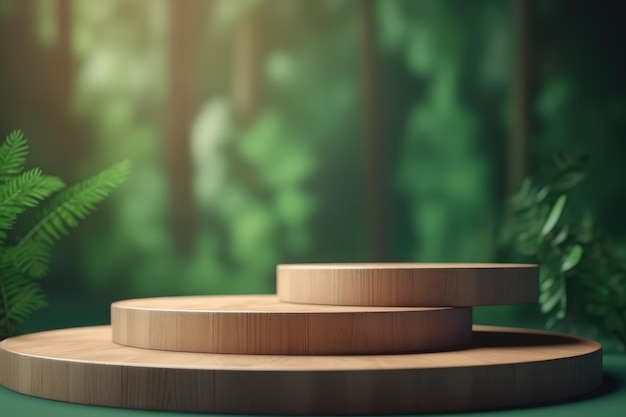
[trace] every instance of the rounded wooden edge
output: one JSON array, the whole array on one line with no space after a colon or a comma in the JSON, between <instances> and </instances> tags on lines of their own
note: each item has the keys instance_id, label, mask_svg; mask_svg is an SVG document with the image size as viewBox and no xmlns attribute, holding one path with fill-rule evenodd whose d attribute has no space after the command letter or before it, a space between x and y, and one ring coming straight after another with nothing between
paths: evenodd
<instances>
[{"instance_id":1,"label":"rounded wooden edge","mask_svg":"<svg viewBox=\"0 0 626 417\"><path fill-rule=\"evenodd\" d=\"M429 308L357 307L308 305L281 303L275 295L248 295L244 296L205 296L152 298L120 301L111 304L111 320L114 342L133 347L165 350L210 353L313 355L380 354L461 349L470 345L472 334L472 308Z\"/></svg>"},{"instance_id":2,"label":"rounded wooden edge","mask_svg":"<svg viewBox=\"0 0 626 417\"><path fill-rule=\"evenodd\" d=\"M298 264L277 266L277 295L284 302L336 305L386 306L471 306L504 305L536 302L538 295L538 265L528 264L386 263L366 264Z\"/></svg>"},{"instance_id":3,"label":"rounded wooden edge","mask_svg":"<svg viewBox=\"0 0 626 417\"><path fill-rule=\"evenodd\" d=\"M110 341L111 331L108 326L70 329L33 334L5 340L0 345L0 384L11 390L39 397L85 404L130 408L217 413L295 415L352 415L403 414L465 411L524 406L560 400L588 392L600 386L602 381L601 347L593 341L564 335L515 329L475 326L476 335L473 347L464 351L401 355L329 357L317 356L221 355L157 351L120 346Z\"/></svg>"},{"instance_id":4,"label":"rounded wooden edge","mask_svg":"<svg viewBox=\"0 0 626 417\"><path fill-rule=\"evenodd\" d=\"M444 263L392 262L387 263L324 263L280 264L276 267L283 269L300 270L357 270L361 271L382 270L444 270L448 271L469 270L510 269L508 270L523 269L532 269L537 267L537 264L507 263Z\"/></svg>"}]
</instances>

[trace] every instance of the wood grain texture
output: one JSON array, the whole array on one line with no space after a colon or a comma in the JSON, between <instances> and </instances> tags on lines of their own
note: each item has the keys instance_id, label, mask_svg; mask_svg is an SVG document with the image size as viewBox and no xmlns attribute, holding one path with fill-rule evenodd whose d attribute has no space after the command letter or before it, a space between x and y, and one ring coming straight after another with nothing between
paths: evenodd
<instances>
[{"instance_id":1,"label":"wood grain texture","mask_svg":"<svg viewBox=\"0 0 626 417\"><path fill-rule=\"evenodd\" d=\"M112 343L110 326L102 326L51 331L12 338L0 343L0 384L11 390L34 396L78 403L130 408L218 413L290 415L370 415L445 412L514 407L565 399L600 387L602 380L601 346L596 342L571 336L517 329L475 326L473 347L461 351L398 355L352 356L289 356L208 354L161 351L127 347Z\"/></svg>"},{"instance_id":2,"label":"wood grain texture","mask_svg":"<svg viewBox=\"0 0 626 417\"><path fill-rule=\"evenodd\" d=\"M191 352L253 354L296 354L300 355L405 353L410 352L459 349L470 345L472 333L472 308L424 308L327 306L283 303L274 295L239 296L202 296L151 298L119 301L111 305L111 317L114 342L134 347Z\"/></svg>"},{"instance_id":3,"label":"wood grain texture","mask_svg":"<svg viewBox=\"0 0 626 417\"><path fill-rule=\"evenodd\" d=\"M380 263L378 264L310 264L278 265L277 270L277 292L280 299L287 302L338 305L391 306L468 306L501 305L536 302L538 295L538 265L514 264L458 264Z\"/></svg>"}]
</instances>

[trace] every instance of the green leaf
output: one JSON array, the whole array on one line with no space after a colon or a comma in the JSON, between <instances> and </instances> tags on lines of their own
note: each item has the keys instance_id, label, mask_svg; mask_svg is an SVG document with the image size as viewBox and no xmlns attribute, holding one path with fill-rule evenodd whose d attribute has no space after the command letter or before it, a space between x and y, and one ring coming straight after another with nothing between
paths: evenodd
<instances>
[{"instance_id":1,"label":"green leaf","mask_svg":"<svg viewBox=\"0 0 626 417\"><path fill-rule=\"evenodd\" d=\"M556 281L553 276L549 276L541 280L540 285L540 290L542 294L544 293L548 293L548 289L549 290L553 287L556 282Z\"/></svg>"},{"instance_id":2,"label":"green leaf","mask_svg":"<svg viewBox=\"0 0 626 417\"><path fill-rule=\"evenodd\" d=\"M509 199L509 204L514 208L518 208L522 207L526 205L526 201L528 200L532 190L532 180L529 178L525 178L517 192Z\"/></svg>"},{"instance_id":3,"label":"green leaf","mask_svg":"<svg viewBox=\"0 0 626 417\"><path fill-rule=\"evenodd\" d=\"M21 245L18 245L7 249L7 254L21 273L34 278L41 278L47 274L51 258L50 247L42 242L31 240Z\"/></svg>"},{"instance_id":4,"label":"green leaf","mask_svg":"<svg viewBox=\"0 0 626 417\"><path fill-rule=\"evenodd\" d=\"M551 329L555 326L558 321L558 319L556 316L552 316L546 321L545 326L547 329Z\"/></svg>"},{"instance_id":5,"label":"green leaf","mask_svg":"<svg viewBox=\"0 0 626 417\"><path fill-rule=\"evenodd\" d=\"M551 311L561 300L565 296L565 292L563 287L559 287L554 293L544 298L545 301L541 303L541 312L545 314ZM541 296L540 299L541 302Z\"/></svg>"},{"instance_id":6,"label":"green leaf","mask_svg":"<svg viewBox=\"0 0 626 417\"><path fill-rule=\"evenodd\" d=\"M576 245L569 247L563 259L563 262L561 267L561 271L564 272L568 271L575 267L579 262L581 258L583 253L583 248L579 245Z\"/></svg>"},{"instance_id":7,"label":"green leaf","mask_svg":"<svg viewBox=\"0 0 626 417\"><path fill-rule=\"evenodd\" d=\"M542 313L546 314L553 310L558 303L561 302L566 293L564 275L560 272L558 260L553 259L551 260L547 260L542 264L539 275L541 292L540 291L539 302Z\"/></svg>"},{"instance_id":8,"label":"green leaf","mask_svg":"<svg viewBox=\"0 0 626 417\"><path fill-rule=\"evenodd\" d=\"M582 179L586 176L588 161L588 155L584 154L579 151L572 152L558 155L554 158L554 163L557 170L551 182L551 185L554 190L559 190L561 191L570 189L579 184Z\"/></svg>"},{"instance_id":9,"label":"green leaf","mask_svg":"<svg viewBox=\"0 0 626 417\"><path fill-rule=\"evenodd\" d=\"M567 306L567 297L566 293L564 293L560 300L560 304L559 309L557 312L556 316L558 320L561 320L565 318Z\"/></svg>"},{"instance_id":10,"label":"green leaf","mask_svg":"<svg viewBox=\"0 0 626 417\"><path fill-rule=\"evenodd\" d=\"M540 233L545 236L552 231L555 226L560 218L564 208L567 198L565 194L562 194L557 200L553 206L543 227Z\"/></svg>"},{"instance_id":11,"label":"green leaf","mask_svg":"<svg viewBox=\"0 0 626 417\"><path fill-rule=\"evenodd\" d=\"M585 178L586 174L585 170L581 169L573 169L563 172L556 178L552 184L552 188L558 191L562 191L570 189L574 187L579 183Z\"/></svg>"},{"instance_id":12,"label":"green leaf","mask_svg":"<svg viewBox=\"0 0 626 417\"><path fill-rule=\"evenodd\" d=\"M0 147L0 181L5 181L11 177L20 174L23 170L28 150L27 142L22 132L18 130L15 130L8 135L3 143Z\"/></svg>"},{"instance_id":13,"label":"green leaf","mask_svg":"<svg viewBox=\"0 0 626 417\"><path fill-rule=\"evenodd\" d=\"M0 247L0 338L8 337L17 333L19 325L25 321L30 314L46 305L45 296L40 285L21 273L14 263L13 258L6 249Z\"/></svg>"},{"instance_id":14,"label":"green leaf","mask_svg":"<svg viewBox=\"0 0 626 417\"><path fill-rule=\"evenodd\" d=\"M42 200L64 187L64 183L57 177L46 176L42 175L41 170L36 168L15 176L0 184L0 243L6 238L6 231L12 228L18 215L28 208L37 206Z\"/></svg>"},{"instance_id":15,"label":"green leaf","mask_svg":"<svg viewBox=\"0 0 626 417\"><path fill-rule=\"evenodd\" d=\"M543 186L538 192L535 197L535 201L537 202L541 202L542 201L546 198L550 191L550 187L546 186Z\"/></svg>"},{"instance_id":16,"label":"green leaf","mask_svg":"<svg viewBox=\"0 0 626 417\"><path fill-rule=\"evenodd\" d=\"M539 275L539 279L541 291L539 299L540 304L543 304L557 288L555 288L555 285L561 283L561 280L559 280L559 274L557 269L555 269L552 262L546 262L541 266Z\"/></svg>"},{"instance_id":17,"label":"green leaf","mask_svg":"<svg viewBox=\"0 0 626 417\"><path fill-rule=\"evenodd\" d=\"M60 239L61 236L69 233L69 229L77 226L79 222L96 209L97 204L103 200L125 181L129 172L130 165L127 160L114 165L98 174L84 181L74 185L57 194L47 205L42 212L40 219L22 239L18 245L22 245L32 240L45 243L49 245Z\"/></svg>"},{"instance_id":18,"label":"green leaf","mask_svg":"<svg viewBox=\"0 0 626 417\"><path fill-rule=\"evenodd\" d=\"M552 246L556 247L563 243L567 237L569 232L568 228L566 225L554 238L551 242Z\"/></svg>"}]
</instances>

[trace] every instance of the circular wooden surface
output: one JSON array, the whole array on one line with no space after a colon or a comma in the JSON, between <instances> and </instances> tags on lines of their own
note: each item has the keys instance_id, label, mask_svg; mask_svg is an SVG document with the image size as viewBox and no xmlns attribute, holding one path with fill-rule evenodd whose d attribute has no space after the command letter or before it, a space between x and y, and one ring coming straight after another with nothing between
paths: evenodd
<instances>
[{"instance_id":1,"label":"circular wooden surface","mask_svg":"<svg viewBox=\"0 0 626 417\"><path fill-rule=\"evenodd\" d=\"M0 384L11 390L39 397L79 403L130 408L217 413L290 415L355 415L428 413L516 407L564 399L588 392L600 386L602 381L601 346L596 342L571 336L518 329L474 326L474 340L471 347L463 351L396 355L350 356L291 356L210 354L160 351L128 347L112 343L110 326L101 326L36 333L8 339L0 343Z\"/></svg>"},{"instance_id":2,"label":"circular wooden surface","mask_svg":"<svg viewBox=\"0 0 626 417\"><path fill-rule=\"evenodd\" d=\"M470 345L472 334L472 308L435 308L365 307L306 305L280 302L275 295L242 296L205 296L150 298L120 301L111 304L111 320L114 342L134 347L191 352L253 354L296 354L300 355L405 353L410 352L461 349Z\"/></svg>"},{"instance_id":3,"label":"circular wooden surface","mask_svg":"<svg viewBox=\"0 0 626 417\"><path fill-rule=\"evenodd\" d=\"M516 264L458 264L442 263L438 264L416 263L379 263L377 264L306 264L278 265L277 270L277 292L280 299L287 302L338 305L387 306L469 306L502 305L537 302L538 293L538 265Z\"/></svg>"}]
</instances>

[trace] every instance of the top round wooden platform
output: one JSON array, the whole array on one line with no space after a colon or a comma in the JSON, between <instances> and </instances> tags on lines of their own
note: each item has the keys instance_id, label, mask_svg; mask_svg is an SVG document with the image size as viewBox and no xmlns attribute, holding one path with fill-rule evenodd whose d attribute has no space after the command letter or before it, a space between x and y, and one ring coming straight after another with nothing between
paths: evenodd
<instances>
[{"instance_id":1,"label":"top round wooden platform","mask_svg":"<svg viewBox=\"0 0 626 417\"><path fill-rule=\"evenodd\" d=\"M538 295L538 265L520 264L470 264L438 263L365 263L363 264L306 264L278 265L277 270L277 292L280 299L287 302L336 305L387 306L468 306L503 305L536 302Z\"/></svg>"},{"instance_id":2,"label":"top round wooden platform","mask_svg":"<svg viewBox=\"0 0 626 417\"><path fill-rule=\"evenodd\" d=\"M397 353L460 349L470 345L472 334L472 308L365 307L308 305L280 302L275 295L242 295L238 296L198 296L149 298L119 301L111 304L111 320L114 342L132 347L179 351L211 353L313 355L330 355Z\"/></svg>"}]
</instances>

